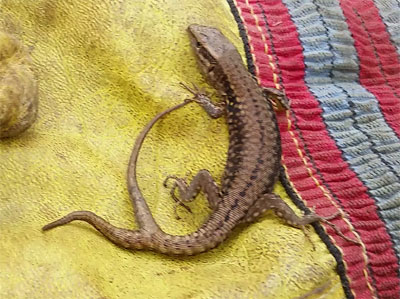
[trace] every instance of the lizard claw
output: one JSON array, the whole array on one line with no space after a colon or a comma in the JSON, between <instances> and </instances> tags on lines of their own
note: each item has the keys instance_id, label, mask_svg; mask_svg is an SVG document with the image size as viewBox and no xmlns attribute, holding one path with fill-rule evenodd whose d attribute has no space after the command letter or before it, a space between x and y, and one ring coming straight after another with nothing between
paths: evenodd
<instances>
[{"instance_id":1,"label":"lizard claw","mask_svg":"<svg viewBox=\"0 0 400 299\"><path fill-rule=\"evenodd\" d=\"M169 180L172 179L177 180L178 178L177 176L173 175L168 175L163 182L163 186L166 188L168 187L167 185Z\"/></svg>"},{"instance_id":2,"label":"lizard claw","mask_svg":"<svg viewBox=\"0 0 400 299\"><path fill-rule=\"evenodd\" d=\"M205 91L197 86L196 84L192 83L192 87L190 87L184 83L182 82L180 82L180 85L191 93L196 96L196 95L201 94L205 94Z\"/></svg>"},{"instance_id":3,"label":"lizard claw","mask_svg":"<svg viewBox=\"0 0 400 299\"><path fill-rule=\"evenodd\" d=\"M343 213L340 211L337 212L329 216L324 216L326 217L319 216L320 219L319 220L324 223L331 227L339 236L345 240L354 244L360 245L361 244L360 241L350 238L344 235L342 232L334 223L333 223L329 221L336 218L339 216L343 216Z\"/></svg>"},{"instance_id":4,"label":"lizard claw","mask_svg":"<svg viewBox=\"0 0 400 299\"><path fill-rule=\"evenodd\" d=\"M193 94L193 98L191 99L187 99L190 101L194 101L199 103L204 101L204 98L209 99L209 97L205 91L205 90L199 87L195 84L193 82L192 87L190 87L182 82L180 82L180 85L187 90L192 94Z\"/></svg>"}]
</instances>

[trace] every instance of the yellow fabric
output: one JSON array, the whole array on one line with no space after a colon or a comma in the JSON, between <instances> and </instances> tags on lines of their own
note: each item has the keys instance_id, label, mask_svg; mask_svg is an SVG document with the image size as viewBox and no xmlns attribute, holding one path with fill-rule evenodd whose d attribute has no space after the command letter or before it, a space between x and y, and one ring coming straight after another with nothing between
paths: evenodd
<instances>
[{"instance_id":1,"label":"yellow fabric","mask_svg":"<svg viewBox=\"0 0 400 299\"><path fill-rule=\"evenodd\" d=\"M0 142L0 298L190 298L291 298L308 294L310 298L342 298L343 292L335 268L335 261L310 227L308 231L316 250L300 230L288 226L271 213L256 223L238 230L221 246L211 252L188 258L175 258L149 252L124 250L109 242L87 224L77 222L44 233L40 230L43 225L75 210L91 210L118 226L135 228L135 223L125 183L126 168L133 142L143 126L156 114L189 96L187 92L179 86L179 82L194 83L207 87L191 52L185 28L191 23L207 24L221 28L243 54L241 40L226 1L187 1L25 0L0 1L0 18L1 30L11 33L29 47L39 80L39 116L34 126L18 137ZM222 174L227 146L227 130L223 119L213 121L196 105L191 104L171 114L155 126L143 146L138 165L139 183L158 223L169 233L182 234L195 230L209 212L202 196L192 204L193 214L179 208L180 221L175 219L169 191L161 185L167 174L186 175L207 167L217 179ZM277 190L290 204L281 187L277 186Z\"/></svg>"}]
</instances>

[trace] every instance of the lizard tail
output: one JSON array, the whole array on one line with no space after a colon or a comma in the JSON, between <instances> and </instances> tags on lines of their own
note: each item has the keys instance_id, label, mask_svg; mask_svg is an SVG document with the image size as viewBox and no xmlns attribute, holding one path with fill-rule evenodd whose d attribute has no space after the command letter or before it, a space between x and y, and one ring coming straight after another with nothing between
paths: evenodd
<instances>
[{"instance_id":1,"label":"lizard tail","mask_svg":"<svg viewBox=\"0 0 400 299\"><path fill-rule=\"evenodd\" d=\"M139 230L129 230L116 227L111 224L99 216L89 211L75 211L57 220L46 225L41 229L44 231L49 230L58 226L61 226L75 220L86 221L94 227L112 242L122 247L136 249L149 248L151 243L151 236L147 232Z\"/></svg>"},{"instance_id":2,"label":"lizard tail","mask_svg":"<svg viewBox=\"0 0 400 299\"><path fill-rule=\"evenodd\" d=\"M190 102L190 100L185 100L185 101L162 112L158 114L144 127L139 135L136 140L131 155L128 167L127 175L127 179L128 189L133 207L135 211L135 218L140 228L142 228L150 232L154 232L161 231L159 227L156 223L146 202L138 186L137 179L137 174L136 169L137 161L140 149L146 136L155 123L161 118L167 114L182 107Z\"/></svg>"},{"instance_id":3,"label":"lizard tail","mask_svg":"<svg viewBox=\"0 0 400 299\"><path fill-rule=\"evenodd\" d=\"M57 220L46 225L41 229L44 231L49 230L58 226L64 225L72 221L78 220L87 222L93 226L106 237L116 244L123 247L131 249L148 249L157 251L163 253L190 255L202 252L217 246L224 238L224 233L220 236L207 237L203 235L203 229L188 236L174 236L163 232L155 221L147 204L138 186L136 174L136 165L140 149L147 134L156 122L161 118L167 114L182 107L192 101L189 100L185 101L158 114L145 126L137 138L129 162L127 180L130 198L135 211L135 215L139 228L138 230L130 230L116 227L90 211L75 211Z\"/></svg>"},{"instance_id":4,"label":"lizard tail","mask_svg":"<svg viewBox=\"0 0 400 299\"><path fill-rule=\"evenodd\" d=\"M144 250L152 250L161 253L173 255L192 255L204 252L217 246L224 240L227 234L208 236L204 234L199 230L191 234L183 236L171 235L164 232L160 229L155 232L150 232L144 229L132 230L120 228L113 225L94 213L89 211L75 211L57 220L46 225L42 228L43 232L76 220L84 221L90 224L107 238L117 245L127 249Z\"/></svg>"}]
</instances>

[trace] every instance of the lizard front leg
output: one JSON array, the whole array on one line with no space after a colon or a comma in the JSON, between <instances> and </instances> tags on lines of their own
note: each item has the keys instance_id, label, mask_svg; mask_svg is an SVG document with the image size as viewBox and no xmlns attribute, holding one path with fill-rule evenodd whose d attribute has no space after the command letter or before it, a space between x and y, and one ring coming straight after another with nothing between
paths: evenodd
<instances>
[{"instance_id":1,"label":"lizard front leg","mask_svg":"<svg viewBox=\"0 0 400 299\"><path fill-rule=\"evenodd\" d=\"M262 87L262 89L264 97L270 101L276 110L280 111L289 110L290 108L290 102L286 96L284 92L284 91L276 89L277 88Z\"/></svg>"},{"instance_id":2,"label":"lizard front leg","mask_svg":"<svg viewBox=\"0 0 400 299\"><path fill-rule=\"evenodd\" d=\"M220 117L224 115L226 110L225 106L226 102L224 101L217 104L214 104L206 93L206 92L199 88L195 85L193 83L193 88L191 88L186 85L182 83L180 84L191 93L193 94L193 98L191 99L194 103L195 102L201 106L209 116L215 119Z\"/></svg>"}]
</instances>

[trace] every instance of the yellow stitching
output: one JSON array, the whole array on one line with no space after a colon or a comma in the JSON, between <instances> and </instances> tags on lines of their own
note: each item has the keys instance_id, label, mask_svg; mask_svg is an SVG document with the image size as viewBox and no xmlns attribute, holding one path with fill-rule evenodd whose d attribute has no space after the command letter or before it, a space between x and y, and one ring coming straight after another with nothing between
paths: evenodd
<instances>
[{"instance_id":1,"label":"yellow stitching","mask_svg":"<svg viewBox=\"0 0 400 299\"><path fill-rule=\"evenodd\" d=\"M286 117L288 124L288 130L296 147L296 149L309 175L313 180L316 186L321 190L323 194L335 208L339 210L344 221L348 226L359 242L362 248L362 253L365 264L363 271L368 287L374 295L375 292L369 281L369 275L366 266L368 263L368 257L366 253L366 248L359 235L354 229L352 225L345 216L342 210L333 199L328 192L313 175L312 170L308 167L308 163L301 150L297 139L292 129L292 124L290 116L290 110L287 110ZM264 43L264 50L269 60L269 64L272 70L274 86L278 89L282 88L278 82L278 78L272 56L268 52L268 45L264 34L259 24L258 16L254 12L253 7L249 4L248 0L245 0L246 4L255 20L256 26L261 36L261 38ZM336 245L339 250L343 253L341 247L337 245L336 240L331 235L327 233L332 242ZM296 189L290 180L288 180L292 187L292 188L303 202L305 202ZM259 76L259 70L256 64L255 65L257 81L260 83ZM253 48L249 42L251 49L251 53L254 61L256 61L256 57ZM288 177L289 177L286 166L282 163L283 166ZM347 263L343 258L343 262L347 271ZM246 27L245 29L250 41L251 35L248 34ZM240 6L238 6L235 0L236 6L240 11ZM322 226L326 233L326 227L322 225ZM282 161L284 161L284 156L282 153ZM242 17L240 12L240 16L243 22L244 21ZM354 296L353 290L350 287L350 289ZM352 280L346 275L350 281Z\"/></svg>"},{"instance_id":2,"label":"yellow stitching","mask_svg":"<svg viewBox=\"0 0 400 299\"><path fill-rule=\"evenodd\" d=\"M304 201L301 197L301 196L293 184L291 180L287 180L291 186L292 189L300 199L304 202ZM345 268L345 275L348 279L350 283L352 281L351 279L346 273L348 273L348 268L347 263L343 258L342 260ZM343 257L343 252L341 247L337 245L337 244L334 238L328 234L327 234L330 239L336 244L336 247L340 252ZM282 165L285 171L287 177L289 177L288 171L286 166L283 162ZM351 291L354 297L356 297L356 295L351 287L350 286L350 291ZM284 161L284 157L282 153L282 161ZM326 230L324 226L322 226L325 231L326 233ZM364 268L363 271L365 270Z\"/></svg>"}]
</instances>

